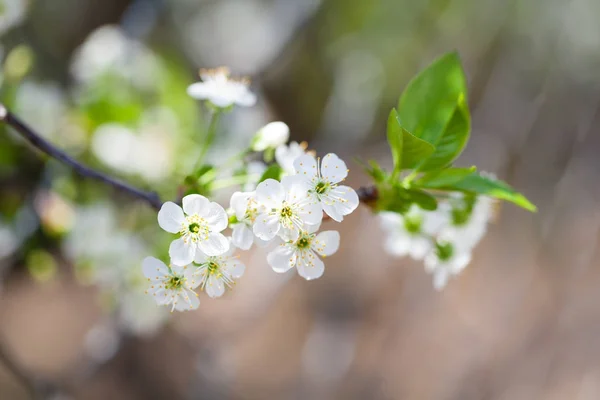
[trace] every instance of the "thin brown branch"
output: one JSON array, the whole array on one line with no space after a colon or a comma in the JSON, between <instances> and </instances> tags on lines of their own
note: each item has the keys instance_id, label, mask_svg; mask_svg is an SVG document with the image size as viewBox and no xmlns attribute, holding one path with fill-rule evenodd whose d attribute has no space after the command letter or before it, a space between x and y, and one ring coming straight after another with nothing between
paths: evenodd
<instances>
[{"instance_id":1,"label":"thin brown branch","mask_svg":"<svg viewBox=\"0 0 600 400\"><path fill-rule=\"evenodd\" d=\"M82 176L98 180L132 196L144 201L156 210L160 209L162 203L158 195L154 192L144 191L91 168L79 162L43 138L2 105L0 103L0 120L10 126L23 137L32 145L49 156L56 159L72 168Z\"/></svg>"}]
</instances>

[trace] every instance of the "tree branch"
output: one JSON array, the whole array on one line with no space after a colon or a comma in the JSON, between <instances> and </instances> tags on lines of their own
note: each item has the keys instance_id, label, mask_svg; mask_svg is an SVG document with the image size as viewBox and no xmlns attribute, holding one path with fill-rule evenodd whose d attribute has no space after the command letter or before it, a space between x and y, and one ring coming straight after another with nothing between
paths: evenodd
<instances>
[{"instance_id":1,"label":"tree branch","mask_svg":"<svg viewBox=\"0 0 600 400\"><path fill-rule=\"evenodd\" d=\"M43 138L39 135L12 113L4 106L0 103L0 121L3 121L14 129L32 145L49 156L58 160L72 168L78 173L83 176L98 180L132 196L144 201L157 210L161 207L162 203L158 195L154 192L147 192L127 184L82 164Z\"/></svg>"},{"instance_id":2,"label":"tree branch","mask_svg":"<svg viewBox=\"0 0 600 400\"><path fill-rule=\"evenodd\" d=\"M0 120L10 126L29 142L32 145L47 155L60 161L73 169L82 176L98 180L130 195L144 201L156 210L160 209L162 202L159 197L155 192L148 192L122 182L110 176L93 169L79 162L43 138L13 114L4 106L0 103ZM368 206L375 202L378 198L378 194L375 186L367 186L356 189L360 202Z\"/></svg>"}]
</instances>

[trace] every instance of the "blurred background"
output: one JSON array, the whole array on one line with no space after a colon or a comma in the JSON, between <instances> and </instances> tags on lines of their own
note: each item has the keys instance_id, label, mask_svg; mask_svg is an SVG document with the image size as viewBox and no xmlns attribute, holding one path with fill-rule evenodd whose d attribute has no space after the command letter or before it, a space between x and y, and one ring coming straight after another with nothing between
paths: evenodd
<instances>
[{"instance_id":1,"label":"blurred background","mask_svg":"<svg viewBox=\"0 0 600 400\"><path fill-rule=\"evenodd\" d=\"M78 159L139 186L158 191L163 199L176 198L177 183L191 170L206 123L201 107L184 93L200 67L229 66L236 75L249 75L259 99L257 107L233 110L225 119L210 157L215 161L239 152L262 124L281 119L291 127L292 140L306 140L321 154L333 150L348 161L352 187L369 183L351 157L374 158L390 165L385 139L385 121L407 81L419 70L446 51L458 49L467 73L473 121L472 138L459 163L493 172L527 195L540 209L533 215L505 203L465 272L438 294L420 263L388 257L382 250L382 232L367 208L361 208L341 224L342 250L329 259L324 277L308 283L293 273L273 274L261 249L242 255L248 270L235 289L216 301L202 295L198 311L172 315L144 295L139 261L147 255L165 256L171 236L157 229L155 210L107 187L85 179L34 150L6 126L0 126L0 399L30 399L31 392L13 372L22 372L42 399L418 399L461 400L600 399L600 3L596 0L28 0L0 0L1 101L45 137ZM227 206L227 195L217 199Z\"/></svg>"}]
</instances>

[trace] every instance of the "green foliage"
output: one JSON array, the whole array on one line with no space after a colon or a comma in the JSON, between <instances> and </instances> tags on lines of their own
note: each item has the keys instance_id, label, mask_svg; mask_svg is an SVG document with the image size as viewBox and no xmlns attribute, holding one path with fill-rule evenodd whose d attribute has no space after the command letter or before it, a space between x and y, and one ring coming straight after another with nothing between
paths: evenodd
<instances>
[{"instance_id":1,"label":"green foliage","mask_svg":"<svg viewBox=\"0 0 600 400\"><path fill-rule=\"evenodd\" d=\"M470 128L470 112L462 94L458 99L453 113L441 134L433 144L436 147L434 153L428 158L424 160L422 164L418 166L418 170L427 171L439 169L451 164L460 154L466 145L469 138Z\"/></svg>"},{"instance_id":2,"label":"green foliage","mask_svg":"<svg viewBox=\"0 0 600 400\"><path fill-rule=\"evenodd\" d=\"M268 167L260 178L258 183L265 181L267 179L271 179L280 180L283 172L282 168L277 164L273 164Z\"/></svg>"},{"instance_id":3,"label":"green foliage","mask_svg":"<svg viewBox=\"0 0 600 400\"><path fill-rule=\"evenodd\" d=\"M511 202L523 208L533 212L537 211L536 206L529 201L525 196L516 191L503 181L483 176L475 173L466 176L461 180L449 186L440 188L447 190L453 190L484 195Z\"/></svg>"},{"instance_id":4,"label":"green foliage","mask_svg":"<svg viewBox=\"0 0 600 400\"><path fill-rule=\"evenodd\" d=\"M378 186L379 198L376 205L377 211L391 211L403 214L407 212L412 204L417 203L423 210L434 211L437 207L437 202L435 198L422 190L414 188L407 188L399 184L394 184L390 185L382 185Z\"/></svg>"},{"instance_id":5,"label":"green foliage","mask_svg":"<svg viewBox=\"0 0 600 400\"><path fill-rule=\"evenodd\" d=\"M402 127L397 112L394 108L390 113L388 120L387 131L388 141L392 152L394 163L394 167L393 178L397 177L402 169L413 168L423 160L427 158L434 152L435 148L429 143L416 137Z\"/></svg>"},{"instance_id":6,"label":"green foliage","mask_svg":"<svg viewBox=\"0 0 600 400\"><path fill-rule=\"evenodd\" d=\"M453 52L445 55L438 59L412 79L401 96L399 101L398 110L402 126L416 136L430 143L434 144L438 142L452 115L455 111L458 99L462 97L466 104L467 93L466 79L457 53Z\"/></svg>"},{"instance_id":7,"label":"green foliage","mask_svg":"<svg viewBox=\"0 0 600 400\"><path fill-rule=\"evenodd\" d=\"M467 168L456 168L451 165L461 153L468 142L471 124L467 98L466 80L458 55L454 52L440 57L411 80L400 97L398 111L394 108L389 114L387 128L387 137L393 157L394 167L392 175L388 175L375 162L365 168L376 184L381 197L376 204L377 209L404 213L415 203L425 210L434 210L437 206L437 200L424 190L449 191L459 191L473 195L484 195L508 201L533 212L536 207L527 199L504 182L479 175L475 167ZM399 180L402 170L413 170L404 179Z\"/></svg>"}]
</instances>

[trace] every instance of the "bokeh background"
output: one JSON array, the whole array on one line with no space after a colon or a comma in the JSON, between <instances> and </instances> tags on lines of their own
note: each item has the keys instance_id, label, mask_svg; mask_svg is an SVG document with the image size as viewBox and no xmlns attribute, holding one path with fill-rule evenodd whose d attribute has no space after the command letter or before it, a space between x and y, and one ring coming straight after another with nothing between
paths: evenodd
<instances>
[{"instance_id":1,"label":"bokeh background","mask_svg":"<svg viewBox=\"0 0 600 400\"><path fill-rule=\"evenodd\" d=\"M505 203L464 273L438 294L420 263L388 257L382 250L382 231L366 207L344 220L341 251L328 260L324 277L308 283L292 272L280 276L269 269L262 249L243 254L248 270L235 289L216 301L202 296L199 311L173 315L149 302L140 288L140 260L151 253L163 257L171 237L158 229L153 209L109 188L76 176L72 171L34 150L6 127L0 127L0 399L26 399L32 394L12 372L21 371L36 387L39 398L66 399L417 399L462 400L599 399L600 391L600 1L589 0L0 0L0 42L2 46L1 101L56 145L86 163L142 187L157 190L163 198L175 198L178 183L191 169L206 123L200 106L185 95L185 87L197 79L197 68L227 65L237 74L251 76L259 105L227 114L210 157L216 162L240 150L261 125L276 119L289 123L294 141L306 140L321 153L334 151L350 162L352 186L369 183L351 157L373 158L391 164L385 142L385 119L409 78L443 52L458 49L468 76L473 123L472 138L459 163L490 171L525 193L540 209L533 215Z\"/></svg>"}]
</instances>

